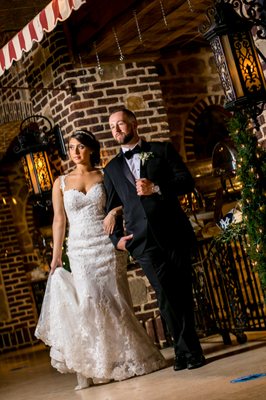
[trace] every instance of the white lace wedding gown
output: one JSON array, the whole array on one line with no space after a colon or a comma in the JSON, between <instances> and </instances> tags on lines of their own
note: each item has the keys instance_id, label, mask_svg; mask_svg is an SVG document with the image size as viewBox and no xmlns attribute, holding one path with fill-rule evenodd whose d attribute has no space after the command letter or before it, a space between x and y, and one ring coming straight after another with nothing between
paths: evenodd
<instances>
[{"instance_id":1,"label":"white lace wedding gown","mask_svg":"<svg viewBox=\"0 0 266 400\"><path fill-rule=\"evenodd\" d=\"M81 374L88 378L123 380L132 376L145 374L161 368L165 366L165 361L160 352L153 344L134 314L131 303L126 273L125 253L116 251L108 236L103 231L104 208L105 202L105 191L102 183L97 183L85 194L73 189L64 191L64 175L61 179L61 187L64 192L64 203L69 223L68 248L68 255L71 269L71 273L63 268L57 268L53 275L49 276L40 316L34 335L50 347L51 364L61 373L74 372Z\"/></svg>"}]
</instances>

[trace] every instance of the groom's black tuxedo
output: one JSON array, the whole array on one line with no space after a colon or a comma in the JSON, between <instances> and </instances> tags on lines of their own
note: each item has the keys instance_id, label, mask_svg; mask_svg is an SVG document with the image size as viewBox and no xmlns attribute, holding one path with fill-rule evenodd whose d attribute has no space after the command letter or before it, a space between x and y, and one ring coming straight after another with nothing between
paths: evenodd
<instances>
[{"instance_id":1,"label":"groom's black tuxedo","mask_svg":"<svg viewBox=\"0 0 266 400\"><path fill-rule=\"evenodd\" d=\"M142 141L141 148L142 153L146 153L146 160L141 164L140 177L148 179L160 187L160 194L156 193L149 196L138 196L136 191L135 180L128 166L122 151L107 164L104 173L104 181L107 193L107 212L119 205L123 205L124 224L117 222L114 232L110 237L115 246L126 230L126 235L133 234L133 239L127 242L127 248L130 253L140 264L150 281L156 292L161 312L174 339L176 354L183 353L202 353L194 328L191 283L191 273L190 250L195 243L195 236L189 221L178 202L178 196L192 191L194 187L194 182L190 173L171 143L165 142L148 142Z\"/></svg>"},{"instance_id":2,"label":"groom's black tuxedo","mask_svg":"<svg viewBox=\"0 0 266 400\"><path fill-rule=\"evenodd\" d=\"M149 179L160 188L161 194L154 194L150 196L137 196L134 178L121 151L105 168L105 185L108 193L107 212L118 205L123 205L124 216L127 235L133 233L133 239L128 244L127 248L133 257L138 257L143 251L146 244L148 226L156 241L157 245L163 249L174 246L180 247L192 244L194 235L191 226L178 201L178 196L192 191L194 187L194 182L188 170L178 154L170 143L156 142L142 142L141 148L142 152L148 153L148 158L141 166L140 177ZM123 234L123 228L120 224L116 229L111 238L115 246Z\"/></svg>"}]
</instances>

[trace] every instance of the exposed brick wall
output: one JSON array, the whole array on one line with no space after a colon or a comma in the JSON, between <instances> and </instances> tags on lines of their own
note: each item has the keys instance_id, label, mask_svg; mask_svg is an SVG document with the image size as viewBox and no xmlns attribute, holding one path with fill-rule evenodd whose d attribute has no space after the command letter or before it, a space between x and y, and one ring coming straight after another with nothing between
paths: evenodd
<instances>
[{"instance_id":1,"label":"exposed brick wall","mask_svg":"<svg viewBox=\"0 0 266 400\"><path fill-rule=\"evenodd\" d=\"M186 145L186 131L191 120L195 119L195 111L198 116L201 108L202 110L209 105L214 104L223 106L224 102L224 93L220 83L220 80L215 63L213 54L209 47L196 49L191 53L180 51L173 56L166 57L156 65L162 90L163 99L167 112L171 139L174 144L185 160L193 160L193 148L190 152L189 146ZM266 148L266 110L259 118L260 130L257 134L259 142ZM263 43L265 53L265 43Z\"/></svg>"},{"instance_id":2,"label":"exposed brick wall","mask_svg":"<svg viewBox=\"0 0 266 400\"><path fill-rule=\"evenodd\" d=\"M223 94L217 72L212 55L208 49L202 48L190 53L180 51L173 56L165 57L161 62L157 64L157 69L159 74L159 78L163 94L163 98L166 106L171 138L184 160L188 159L187 153L184 140L186 127L189 121L189 116L192 109L199 101L203 101L206 97Z\"/></svg>"},{"instance_id":3,"label":"exposed brick wall","mask_svg":"<svg viewBox=\"0 0 266 400\"><path fill-rule=\"evenodd\" d=\"M26 90L6 89L2 101L19 101L26 98L31 100L34 113L44 115L60 125L66 139L74 129L86 127L93 131L102 144L105 161L116 153L118 149L111 136L108 124L108 117L114 107L124 105L136 112L139 122L139 133L148 140L169 140L168 120L163 102L162 93L156 69L153 63L133 63L104 65L104 75L99 75L95 67L74 66L69 58L63 34L59 27L45 38L41 44L35 44L32 51L24 57L23 61L16 63L4 77L3 86L24 87ZM59 172L70 167L68 162L61 164L57 162L58 157L55 153L53 160L57 165Z\"/></svg>"},{"instance_id":4,"label":"exposed brick wall","mask_svg":"<svg viewBox=\"0 0 266 400\"><path fill-rule=\"evenodd\" d=\"M118 65L105 65L103 75L98 74L95 67L73 67L70 63L66 63L63 69L62 64L55 74L56 78L51 83L53 87L63 87L67 88L74 87L76 91L67 90L47 93L45 101L36 93L31 93L35 111L43 108L45 102L45 109L61 127L66 139L77 128L87 128L94 132L101 143L104 150L105 162L117 152L118 148L111 135L108 124L108 116L115 107L124 105L135 111L139 122L139 133L148 140L163 139L168 139L169 133L166 113L163 105L162 94L156 70L152 63L130 63ZM31 74L35 77L39 75L34 69ZM64 167L69 169L69 163Z\"/></svg>"},{"instance_id":5,"label":"exposed brick wall","mask_svg":"<svg viewBox=\"0 0 266 400\"><path fill-rule=\"evenodd\" d=\"M9 195L7 188L7 181L2 178L0 180L0 190L2 197L0 204L0 219L1 223L0 236L0 262L3 285L8 303L9 314L6 319L0 321L0 352L32 344L37 342L33 334L36 322L36 313L32 298L31 289L28 282L22 256L19 245L17 241L17 236L13 221L12 210L10 206ZM4 204L3 198L7 200Z\"/></svg>"},{"instance_id":6,"label":"exposed brick wall","mask_svg":"<svg viewBox=\"0 0 266 400\"><path fill-rule=\"evenodd\" d=\"M58 100L56 96L50 101L50 107L53 113L57 113L57 119L62 129L66 134L66 139L75 129L82 128L88 128L94 133L102 145L104 161L113 156L119 150L111 135L108 124L108 118L110 113L115 107L124 105L134 110L138 118L139 124L139 133L148 140L163 139L168 139L168 128L167 117L163 105L162 96L158 82L158 77L154 67L140 64L127 64L120 66L116 80L114 78L113 65L105 66L105 72L103 76L96 74L95 68L90 68L83 70L82 80L78 75L75 79L71 78L72 84L74 81L77 91L76 95L68 95L57 94L58 98L62 99L62 107L58 107ZM133 72L137 75L129 80L125 80L125 77L130 76ZM66 80L73 74L66 73ZM143 83L147 79L151 80L147 83ZM124 86L126 81L130 86Z\"/></svg>"}]
</instances>

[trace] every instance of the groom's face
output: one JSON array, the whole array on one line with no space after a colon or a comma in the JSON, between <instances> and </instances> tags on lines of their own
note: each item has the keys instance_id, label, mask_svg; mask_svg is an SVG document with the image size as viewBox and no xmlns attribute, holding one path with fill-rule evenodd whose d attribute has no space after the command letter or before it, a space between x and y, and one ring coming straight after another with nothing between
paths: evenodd
<instances>
[{"instance_id":1,"label":"groom's face","mask_svg":"<svg viewBox=\"0 0 266 400\"><path fill-rule=\"evenodd\" d=\"M137 129L137 124L136 120L131 120L126 114L121 111L120 111L111 115L109 119L109 123L111 130L113 136L119 145L132 144L138 141Z\"/></svg>"}]
</instances>

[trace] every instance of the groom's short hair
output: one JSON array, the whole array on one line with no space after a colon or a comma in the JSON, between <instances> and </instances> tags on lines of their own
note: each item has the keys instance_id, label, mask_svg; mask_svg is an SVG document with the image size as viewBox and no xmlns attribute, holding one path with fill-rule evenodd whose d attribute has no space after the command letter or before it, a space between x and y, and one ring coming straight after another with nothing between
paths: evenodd
<instances>
[{"instance_id":1,"label":"groom's short hair","mask_svg":"<svg viewBox=\"0 0 266 400\"><path fill-rule=\"evenodd\" d=\"M136 122L136 117L134 113L130 110L124 107L119 107L121 108L117 108L111 112L110 116L114 114L115 113L119 112L123 112L130 120L135 120Z\"/></svg>"}]
</instances>

